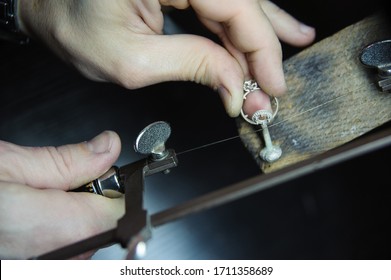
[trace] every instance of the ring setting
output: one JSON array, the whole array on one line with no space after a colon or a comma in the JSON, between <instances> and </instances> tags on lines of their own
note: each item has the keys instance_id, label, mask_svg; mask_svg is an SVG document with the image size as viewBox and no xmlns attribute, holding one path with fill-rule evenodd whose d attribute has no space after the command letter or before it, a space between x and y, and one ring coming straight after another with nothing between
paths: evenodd
<instances>
[{"instance_id":1,"label":"ring setting","mask_svg":"<svg viewBox=\"0 0 391 280\"><path fill-rule=\"evenodd\" d=\"M277 98L273 97L272 103L274 103L275 108L274 112L271 112L267 110L259 110L254 113L250 119L248 115L244 113L243 109L241 109L241 115L244 119L246 121L251 124L255 125L270 124L277 114L279 109L279 102ZM244 82L243 88L244 92L243 99L246 100L247 96L251 93L257 90L261 90L259 86L255 80L248 80Z\"/></svg>"},{"instance_id":2,"label":"ring setting","mask_svg":"<svg viewBox=\"0 0 391 280\"><path fill-rule=\"evenodd\" d=\"M259 155L261 159L268 163L272 163L278 160L282 155L282 150L278 145L273 145L268 128L268 124L272 122L276 115L279 109L279 103L277 98L273 97L275 109L273 113L267 110L257 110L252 116L250 120L247 114L244 113L243 108L241 110L241 114L245 121L251 124L256 125L261 125L264 141L265 147L260 151ZM249 80L244 82L243 88L244 92L243 99L246 100L246 98L250 93L260 89L255 80Z\"/></svg>"}]
</instances>

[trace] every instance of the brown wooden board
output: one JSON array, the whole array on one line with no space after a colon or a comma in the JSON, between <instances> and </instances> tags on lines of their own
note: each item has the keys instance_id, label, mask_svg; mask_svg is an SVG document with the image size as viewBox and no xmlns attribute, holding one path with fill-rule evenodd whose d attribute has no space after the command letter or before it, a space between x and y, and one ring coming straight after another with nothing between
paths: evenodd
<instances>
[{"instance_id":1,"label":"brown wooden board","mask_svg":"<svg viewBox=\"0 0 391 280\"><path fill-rule=\"evenodd\" d=\"M344 29L334 35L319 42L283 62L289 93L279 99L280 107L278 114L269 128L273 142L281 147L284 155L277 162L270 164L263 162L259 157L259 152L263 147L260 128L247 123L241 118L237 119L239 134L244 144L254 157L261 169L265 173L271 172L321 153L346 143L362 135L387 122L391 119L391 94L381 92L376 85L376 71L365 67L360 62L359 57L363 48L376 41L391 38L391 32L389 22L380 15L374 15Z\"/></svg>"}]
</instances>

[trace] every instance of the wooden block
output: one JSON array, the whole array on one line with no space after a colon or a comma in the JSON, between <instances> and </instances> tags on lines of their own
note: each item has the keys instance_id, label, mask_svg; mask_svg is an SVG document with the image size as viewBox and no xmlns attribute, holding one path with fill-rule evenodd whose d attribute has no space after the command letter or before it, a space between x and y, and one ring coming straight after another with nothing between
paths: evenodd
<instances>
[{"instance_id":1,"label":"wooden block","mask_svg":"<svg viewBox=\"0 0 391 280\"><path fill-rule=\"evenodd\" d=\"M283 157L275 163L268 164L259 159L258 153L262 149L263 144L259 127L252 126L240 118L237 119L239 133L244 144L254 157L263 172L268 173L334 148L350 141L391 120L391 94L381 92L376 86L376 71L363 67L359 60L360 53L364 47L376 41L391 38L390 24L380 15L374 15L344 29L334 35L319 42L284 62L284 68L289 92L286 96L279 98L280 109L269 130L274 143L280 145L283 151Z\"/></svg>"}]
</instances>

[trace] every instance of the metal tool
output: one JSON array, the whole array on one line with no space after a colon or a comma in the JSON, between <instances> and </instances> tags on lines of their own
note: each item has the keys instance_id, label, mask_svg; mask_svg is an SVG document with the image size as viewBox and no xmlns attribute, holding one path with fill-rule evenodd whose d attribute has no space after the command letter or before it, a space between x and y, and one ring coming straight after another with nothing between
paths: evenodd
<instances>
[{"instance_id":1,"label":"metal tool","mask_svg":"<svg viewBox=\"0 0 391 280\"><path fill-rule=\"evenodd\" d=\"M135 151L141 154L149 156L151 162L165 159L169 155L169 151L165 147L165 143L168 139L171 133L171 129L168 123L162 121L158 121L149 125L140 132L136 140L134 147ZM122 196L125 191L123 183L120 180L121 175L118 166L113 166L105 173L93 181L75 190L77 192L88 192L105 196L111 198L116 198ZM167 174L170 170L167 169L162 171Z\"/></svg>"},{"instance_id":2,"label":"metal tool","mask_svg":"<svg viewBox=\"0 0 391 280\"><path fill-rule=\"evenodd\" d=\"M378 79L377 84L380 89L384 92L391 92L391 40L384 40L375 42L364 48L360 56L360 60L363 65L373 68L376 68L378 72L377 75Z\"/></svg>"},{"instance_id":3,"label":"metal tool","mask_svg":"<svg viewBox=\"0 0 391 280\"><path fill-rule=\"evenodd\" d=\"M40 256L34 259L67 259L89 251L98 249L111 244L118 243L129 250L128 259L140 258L144 250L140 250L151 236L151 225L150 218L147 212L143 207L144 178L162 171L163 173L179 164L174 150L165 148L165 143L170 135L171 131L169 124L160 121L151 124L141 131L136 141L135 147L136 151L149 156L148 157L119 168L114 166L102 176L78 190L79 191L86 191L110 197L117 197L123 194L125 195L125 213L123 217L118 220L117 228L71 245Z\"/></svg>"},{"instance_id":4,"label":"metal tool","mask_svg":"<svg viewBox=\"0 0 391 280\"><path fill-rule=\"evenodd\" d=\"M250 120L247 114L241 108L241 115L245 121L253 125L260 125L262 128L262 133L264 140L265 147L260 151L259 155L262 160L269 163L273 163L282 157L282 149L277 145L273 145L268 127L268 126L273 120L277 114L279 109L279 103L277 98L273 97L275 108L274 112L270 112L266 110L259 110L254 113ZM260 90L260 88L255 80L244 81L243 89L244 93L243 97L244 101L249 94L257 90Z\"/></svg>"},{"instance_id":5,"label":"metal tool","mask_svg":"<svg viewBox=\"0 0 391 280\"><path fill-rule=\"evenodd\" d=\"M262 128L262 132L264 140L265 146L260 152L260 157L265 161L269 163L272 163L276 161L281 158L282 154L282 150L279 145L274 145L272 142L267 123L263 123L261 124Z\"/></svg>"}]
</instances>

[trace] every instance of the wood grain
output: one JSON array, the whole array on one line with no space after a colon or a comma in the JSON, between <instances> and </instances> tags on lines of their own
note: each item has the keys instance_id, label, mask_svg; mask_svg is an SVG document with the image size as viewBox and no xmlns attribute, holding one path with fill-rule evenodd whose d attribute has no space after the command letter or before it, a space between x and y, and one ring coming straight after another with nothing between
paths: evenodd
<instances>
[{"instance_id":1,"label":"wood grain","mask_svg":"<svg viewBox=\"0 0 391 280\"><path fill-rule=\"evenodd\" d=\"M279 161L269 164L262 161L258 155L263 146L261 135L258 127L253 126L238 118L237 122L239 133L245 146L251 153L263 172L268 173L334 148L350 141L391 120L391 94L381 92L376 86L376 72L364 67L359 60L360 51L370 43L391 37L390 27L385 18L378 14L367 18L342 30L334 35L319 42L284 62L284 67L289 93L280 99L280 110L269 129L274 143L280 145L283 151L283 156Z\"/></svg>"}]
</instances>

